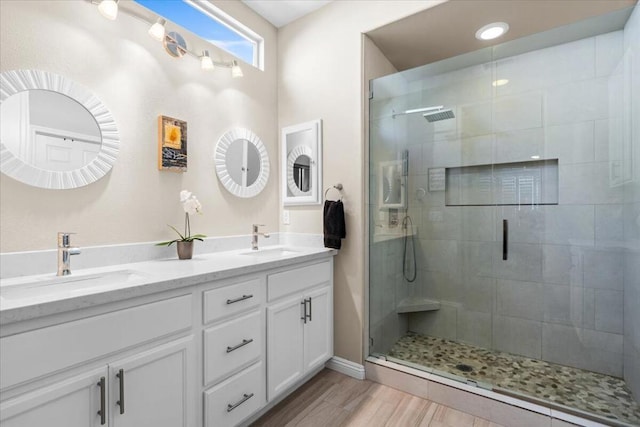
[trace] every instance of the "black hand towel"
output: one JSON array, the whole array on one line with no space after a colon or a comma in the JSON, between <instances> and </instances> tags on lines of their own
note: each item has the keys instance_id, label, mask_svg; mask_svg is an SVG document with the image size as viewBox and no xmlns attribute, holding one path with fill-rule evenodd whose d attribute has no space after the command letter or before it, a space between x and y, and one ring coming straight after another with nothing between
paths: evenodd
<instances>
[{"instance_id":1,"label":"black hand towel","mask_svg":"<svg viewBox=\"0 0 640 427\"><path fill-rule=\"evenodd\" d=\"M341 239L346 237L346 232L344 211L344 207L342 201L332 201L326 200L324 206L324 246L328 248L341 249Z\"/></svg>"}]
</instances>

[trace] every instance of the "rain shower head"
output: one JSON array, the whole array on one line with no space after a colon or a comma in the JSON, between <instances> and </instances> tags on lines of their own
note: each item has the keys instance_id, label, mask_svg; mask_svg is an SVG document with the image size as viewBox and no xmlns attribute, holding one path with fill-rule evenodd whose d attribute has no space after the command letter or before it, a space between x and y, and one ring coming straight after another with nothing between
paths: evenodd
<instances>
[{"instance_id":1,"label":"rain shower head","mask_svg":"<svg viewBox=\"0 0 640 427\"><path fill-rule=\"evenodd\" d=\"M423 114L423 116L427 121L432 122L455 118L455 116L452 110L451 109L448 109L444 110L439 110Z\"/></svg>"},{"instance_id":2,"label":"rain shower head","mask_svg":"<svg viewBox=\"0 0 640 427\"><path fill-rule=\"evenodd\" d=\"M444 109L444 106L441 105L437 106L433 106L429 107L412 109L397 113L394 111L392 115L394 119L398 116L419 113L424 113L423 117L430 122L433 122L442 120L456 118L452 110L453 109Z\"/></svg>"}]
</instances>

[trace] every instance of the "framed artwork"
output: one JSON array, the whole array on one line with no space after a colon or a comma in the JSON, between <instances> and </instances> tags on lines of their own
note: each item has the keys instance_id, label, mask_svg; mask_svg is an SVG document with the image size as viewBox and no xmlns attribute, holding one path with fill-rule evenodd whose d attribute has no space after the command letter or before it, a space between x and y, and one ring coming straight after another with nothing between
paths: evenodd
<instances>
[{"instance_id":1,"label":"framed artwork","mask_svg":"<svg viewBox=\"0 0 640 427\"><path fill-rule=\"evenodd\" d=\"M177 119L165 116L158 116L158 169L179 172L187 172L187 122Z\"/></svg>"}]
</instances>

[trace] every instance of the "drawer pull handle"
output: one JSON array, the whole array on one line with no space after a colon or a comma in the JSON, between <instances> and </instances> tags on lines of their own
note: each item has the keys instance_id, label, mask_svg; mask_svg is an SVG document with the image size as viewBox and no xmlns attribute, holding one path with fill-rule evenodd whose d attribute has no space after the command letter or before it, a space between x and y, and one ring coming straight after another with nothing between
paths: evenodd
<instances>
[{"instance_id":1,"label":"drawer pull handle","mask_svg":"<svg viewBox=\"0 0 640 427\"><path fill-rule=\"evenodd\" d=\"M307 301L305 298L300 304L304 306L304 313L302 317L301 316L301 320L303 320L305 325L307 322L307 307L306 303Z\"/></svg>"},{"instance_id":2,"label":"drawer pull handle","mask_svg":"<svg viewBox=\"0 0 640 427\"><path fill-rule=\"evenodd\" d=\"M99 382L97 384L100 388L100 409L97 413L100 417L100 425L106 425L106 410L105 406L106 402L106 381L105 377L101 377Z\"/></svg>"},{"instance_id":3,"label":"drawer pull handle","mask_svg":"<svg viewBox=\"0 0 640 427\"><path fill-rule=\"evenodd\" d=\"M250 340L243 339L241 343L231 347L228 346L226 352L229 353L246 345L254 341L252 340L254 339L248 339Z\"/></svg>"},{"instance_id":4,"label":"drawer pull handle","mask_svg":"<svg viewBox=\"0 0 640 427\"><path fill-rule=\"evenodd\" d=\"M227 408L227 412L231 412L232 411L245 402L249 399L254 396L254 393L246 394L247 393L243 394L243 398L236 403L234 404L228 404Z\"/></svg>"},{"instance_id":5,"label":"drawer pull handle","mask_svg":"<svg viewBox=\"0 0 640 427\"><path fill-rule=\"evenodd\" d=\"M241 295L243 296L238 298L232 299L227 299L226 304L228 305L248 299L252 298L254 296L251 294L249 295Z\"/></svg>"},{"instance_id":6,"label":"drawer pull handle","mask_svg":"<svg viewBox=\"0 0 640 427\"><path fill-rule=\"evenodd\" d=\"M116 376L119 380L119 400L115 403L120 406L120 414L124 414L125 413L125 409L124 382L124 370L120 369Z\"/></svg>"},{"instance_id":7,"label":"drawer pull handle","mask_svg":"<svg viewBox=\"0 0 640 427\"><path fill-rule=\"evenodd\" d=\"M309 311L308 318L311 323L312 319L312 299L310 296L309 298L305 300L305 303L308 299L309 307Z\"/></svg>"}]
</instances>

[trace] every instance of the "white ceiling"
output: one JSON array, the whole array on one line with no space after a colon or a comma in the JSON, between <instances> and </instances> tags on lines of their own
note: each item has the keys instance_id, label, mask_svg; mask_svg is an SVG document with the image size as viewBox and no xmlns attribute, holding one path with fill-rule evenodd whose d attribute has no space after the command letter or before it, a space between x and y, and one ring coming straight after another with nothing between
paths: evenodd
<instances>
[{"instance_id":1,"label":"white ceiling","mask_svg":"<svg viewBox=\"0 0 640 427\"><path fill-rule=\"evenodd\" d=\"M273 24L275 27L280 28L297 19L316 10L332 1L333 0L242 0L242 2Z\"/></svg>"}]
</instances>

